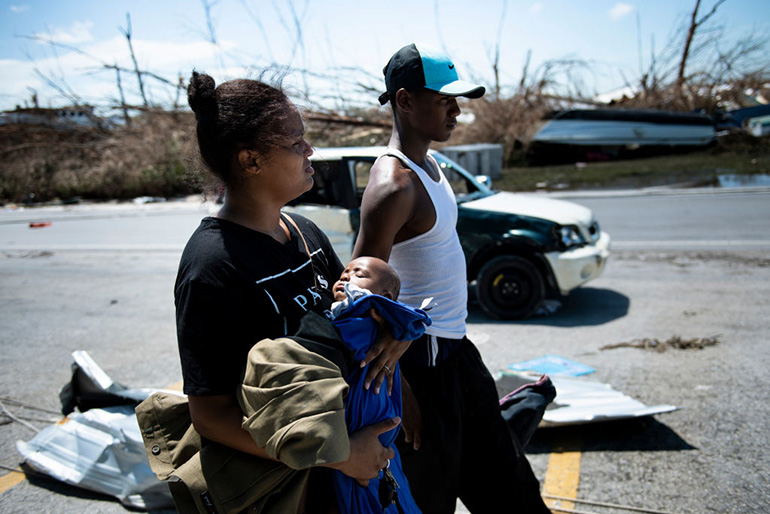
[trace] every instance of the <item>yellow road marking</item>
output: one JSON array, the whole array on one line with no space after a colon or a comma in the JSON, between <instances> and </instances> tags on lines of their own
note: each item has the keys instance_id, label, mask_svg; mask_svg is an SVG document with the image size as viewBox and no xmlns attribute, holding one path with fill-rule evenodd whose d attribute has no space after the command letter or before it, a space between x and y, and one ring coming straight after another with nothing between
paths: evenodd
<instances>
[{"instance_id":1,"label":"yellow road marking","mask_svg":"<svg viewBox=\"0 0 770 514\"><path fill-rule=\"evenodd\" d=\"M581 454L579 441L574 441L565 447L556 448L550 455L543 486L543 495L558 496L564 498L577 498L580 473ZM570 509L576 508L574 502L549 498L544 498L546 505L550 508L556 507Z\"/></svg>"},{"instance_id":2,"label":"yellow road marking","mask_svg":"<svg viewBox=\"0 0 770 514\"><path fill-rule=\"evenodd\" d=\"M0 476L0 494L26 480L26 476L23 472L19 471L20 472L12 472L2 476Z\"/></svg>"},{"instance_id":3,"label":"yellow road marking","mask_svg":"<svg viewBox=\"0 0 770 514\"><path fill-rule=\"evenodd\" d=\"M183 381L179 381L171 385L166 388L167 389L178 391L182 391L183 387Z\"/></svg>"}]
</instances>

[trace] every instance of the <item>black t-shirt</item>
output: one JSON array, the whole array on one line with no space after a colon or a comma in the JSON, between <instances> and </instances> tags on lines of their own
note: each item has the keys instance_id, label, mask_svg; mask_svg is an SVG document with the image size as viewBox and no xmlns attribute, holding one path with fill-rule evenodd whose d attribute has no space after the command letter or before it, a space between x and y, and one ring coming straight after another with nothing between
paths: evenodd
<instances>
[{"instance_id":1,"label":"black t-shirt","mask_svg":"<svg viewBox=\"0 0 770 514\"><path fill-rule=\"evenodd\" d=\"M233 394L240 382L250 348L261 339L281 337L295 332L303 315L310 310L320 313L329 308L333 300L331 288L341 274L343 267L324 233L310 221L298 215L291 215L302 232L313 259L308 259L302 239L289 222L291 240L283 245L267 235L219 218L205 217L188 242L182 255L175 287L175 296L178 342L184 382L184 393L195 396Z\"/></svg>"}]
</instances>

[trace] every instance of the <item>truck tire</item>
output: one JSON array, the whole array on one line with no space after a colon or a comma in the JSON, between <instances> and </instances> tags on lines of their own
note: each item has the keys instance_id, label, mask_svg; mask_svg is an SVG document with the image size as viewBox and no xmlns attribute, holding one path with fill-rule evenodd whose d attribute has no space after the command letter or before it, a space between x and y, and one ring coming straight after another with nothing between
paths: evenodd
<instances>
[{"instance_id":1,"label":"truck tire","mask_svg":"<svg viewBox=\"0 0 770 514\"><path fill-rule=\"evenodd\" d=\"M477 277L477 298L483 310L492 317L503 319L523 319L531 315L545 298L545 284L542 274L533 263L522 257L510 255L505 255L493 258L482 266Z\"/></svg>"}]
</instances>

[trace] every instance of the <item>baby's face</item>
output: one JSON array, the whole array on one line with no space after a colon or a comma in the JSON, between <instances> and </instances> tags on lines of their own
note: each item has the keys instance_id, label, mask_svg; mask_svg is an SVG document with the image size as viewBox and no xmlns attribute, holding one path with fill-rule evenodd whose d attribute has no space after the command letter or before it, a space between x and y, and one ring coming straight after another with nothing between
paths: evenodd
<instances>
[{"instance_id":1,"label":"baby's face","mask_svg":"<svg viewBox=\"0 0 770 514\"><path fill-rule=\"evenodd\" d=\"M383 283L382 274L377 268L376 264L372 259L365 257L360 257L350 262L342 273L340 278L333 286L334 301L343 301L346 297L344 290L345 284L349 282L361 288L369 290L371 293L386 296L387 291Z\"/></svg>"}]
</instances>

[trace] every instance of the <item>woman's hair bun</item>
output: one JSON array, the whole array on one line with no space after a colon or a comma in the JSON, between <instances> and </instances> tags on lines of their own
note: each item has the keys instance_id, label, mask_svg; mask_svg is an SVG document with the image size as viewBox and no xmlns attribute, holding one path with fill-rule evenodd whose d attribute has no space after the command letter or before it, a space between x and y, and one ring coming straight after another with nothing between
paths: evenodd
<instances>
[{"instance_id":1,"label":"woman's hair bun","mask_svg":"<svg viewBox=\"0 0 770 514\"><path fill-rule=\"evenodd\" d=\"M207 117L215 114L217 106L216 102L215 81L211 76L193 71L188 87L188 102L192 110L199 116Z\"/></svg>"}]
</instances>

